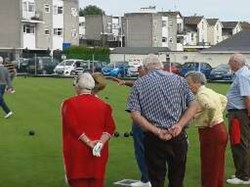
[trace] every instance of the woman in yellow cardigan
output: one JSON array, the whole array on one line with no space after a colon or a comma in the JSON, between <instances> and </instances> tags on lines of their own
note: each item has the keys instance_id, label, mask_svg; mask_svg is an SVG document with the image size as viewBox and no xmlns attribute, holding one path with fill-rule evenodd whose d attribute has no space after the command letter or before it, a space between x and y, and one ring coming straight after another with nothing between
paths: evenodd
<instances>
[{"instance_id":1,"label":"woman in yellow cardigan","mask_svg":"<svg viewBox=\"0 0 250 187\"><path fill-rule=\"evenodd\" d=\"M224 124L223 113L226 107L227 101L226 97L206 87L205 85L207 81L205 75L200 72L190 72L185 76L187 81L190 88L195 95L200 106L200 110L198 112L195 116L196 125L198 128L200 144L201 173L201 177L202 187L224 187L224 173L225 153L227 141L227 134L226 129Z\"/></svg>"}]
</instances>

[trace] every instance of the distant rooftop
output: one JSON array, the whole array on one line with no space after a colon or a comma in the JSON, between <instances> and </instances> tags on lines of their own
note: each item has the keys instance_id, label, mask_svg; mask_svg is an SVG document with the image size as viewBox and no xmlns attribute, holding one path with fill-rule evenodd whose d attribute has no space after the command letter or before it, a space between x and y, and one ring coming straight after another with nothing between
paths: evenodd
<instances>
[{"instance_id":1,"label":"distant rooftop","mask_svg":"<svg viewBox=\"0 0 250 187\"><path fill-rule=\"evenodd\" d=\"M201 16L192 16L190 17L184 17L184 24L187 25L196 25L200 23L200 21L205 17Z\"/></svg>"},{"instance_id":2,"label":"distant rooftop","mask_svg":"<svg viewBox=\"0 0 250 187\"><path fill-rule=\"evenodd\" d=\"M210 18L206 19L208 23L210 26L214 26L217 22L219 19L217 18Z\"/></svg>"},{"instance_id":3,"label":"distant rooftop","mask_svg":"<svg viewBox=\"0 0 250 187\"><path fill-rule=\"evenodd\" d=\"M233 52L250 53L250 31L242 31L225 40L221 42L214 46L207 49L202 50L201 53L231 53Z\"/></svg>"}]
</instances>

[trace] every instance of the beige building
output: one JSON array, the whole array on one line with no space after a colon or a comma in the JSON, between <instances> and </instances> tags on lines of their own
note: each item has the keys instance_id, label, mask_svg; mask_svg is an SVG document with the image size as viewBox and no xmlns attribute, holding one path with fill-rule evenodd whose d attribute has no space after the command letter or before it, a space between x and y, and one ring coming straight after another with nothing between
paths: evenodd
<instances>
[{"instance_id":1,"label":"beige building","mask_svg":"<svg viewBox=\"0 0 250 187\"><path fill-rule=\"evenodd\" d=\"M1 24L0 33L0 47L1 51L9 51L18 55L22 52L23 49L33 50L62 50L64 45L64 44L71 45L79 45L78 23L78 8L79 10L78 0L1 0L0 13L0 20Z\"/></svg>"}]
</instances>

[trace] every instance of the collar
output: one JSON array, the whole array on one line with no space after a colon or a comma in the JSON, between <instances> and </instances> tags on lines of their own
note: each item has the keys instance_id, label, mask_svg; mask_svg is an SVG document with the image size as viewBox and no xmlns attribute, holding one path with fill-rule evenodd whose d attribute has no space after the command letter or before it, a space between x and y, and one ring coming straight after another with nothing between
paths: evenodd
<instances>
[{"instance_id":1,"label":"collar","mask_svg":"<svg viewBox=\"0 0 250 187\"><path fill-rule=\"evenodd\" d=\"M244 66L242 67L234 73L236 74L237 75L246 70L248 70L247 66Z\"/></svg>"},{"instance_id":2,"label":"collar","mask_svg":"<svg viewBox=\"0 0 250 187\"><path fill-rule=\"evenodd\" d=\"M205 85L201 85L198 90L197 93L197 94L207 88L206 87Z\"/></svg>"}]
</instances>

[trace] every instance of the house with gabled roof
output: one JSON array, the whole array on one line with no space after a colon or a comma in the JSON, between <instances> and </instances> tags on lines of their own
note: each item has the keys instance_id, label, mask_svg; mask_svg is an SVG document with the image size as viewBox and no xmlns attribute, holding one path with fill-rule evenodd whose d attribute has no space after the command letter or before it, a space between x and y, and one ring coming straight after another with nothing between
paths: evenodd
<instances>
[{"instance_id":1,"label":"house with gabled roof","mask_svg":"<svg viewBox=\"0 0 250 187\"><path fill-rule=\"evenodd\" d=\"M218 18L209 18L211 19L206 19L208 23L208 41L210 44L211 45L215 45L220 42L222 41L222 29L223 25L222 24Z\"/></svg>"},{"instance_id":2,"label":"house with gabled roof","mask_svg":"<svg viewBox=\"0 0 250 187\"><path fill-rule=\"evenodd\" d=\"M223 28L222 29L222 40L224 40L228 38L241 31L242 29L240 23L241 22L235 21L222 21Z\"/></svg>"},{"instance_id":3,"label":"house with gabled roof","mask_svg":"<svg viewBox=\"0 0 250 187\"><path fill-rule=\"evenodd\" d=\"M208 39L207 37L208 27L208 23L204 16L192 16L190 17L184 17L184 30L185 34L184 43L184 48L205 48L209 47Z\"/></svg>"}]
</instances>

